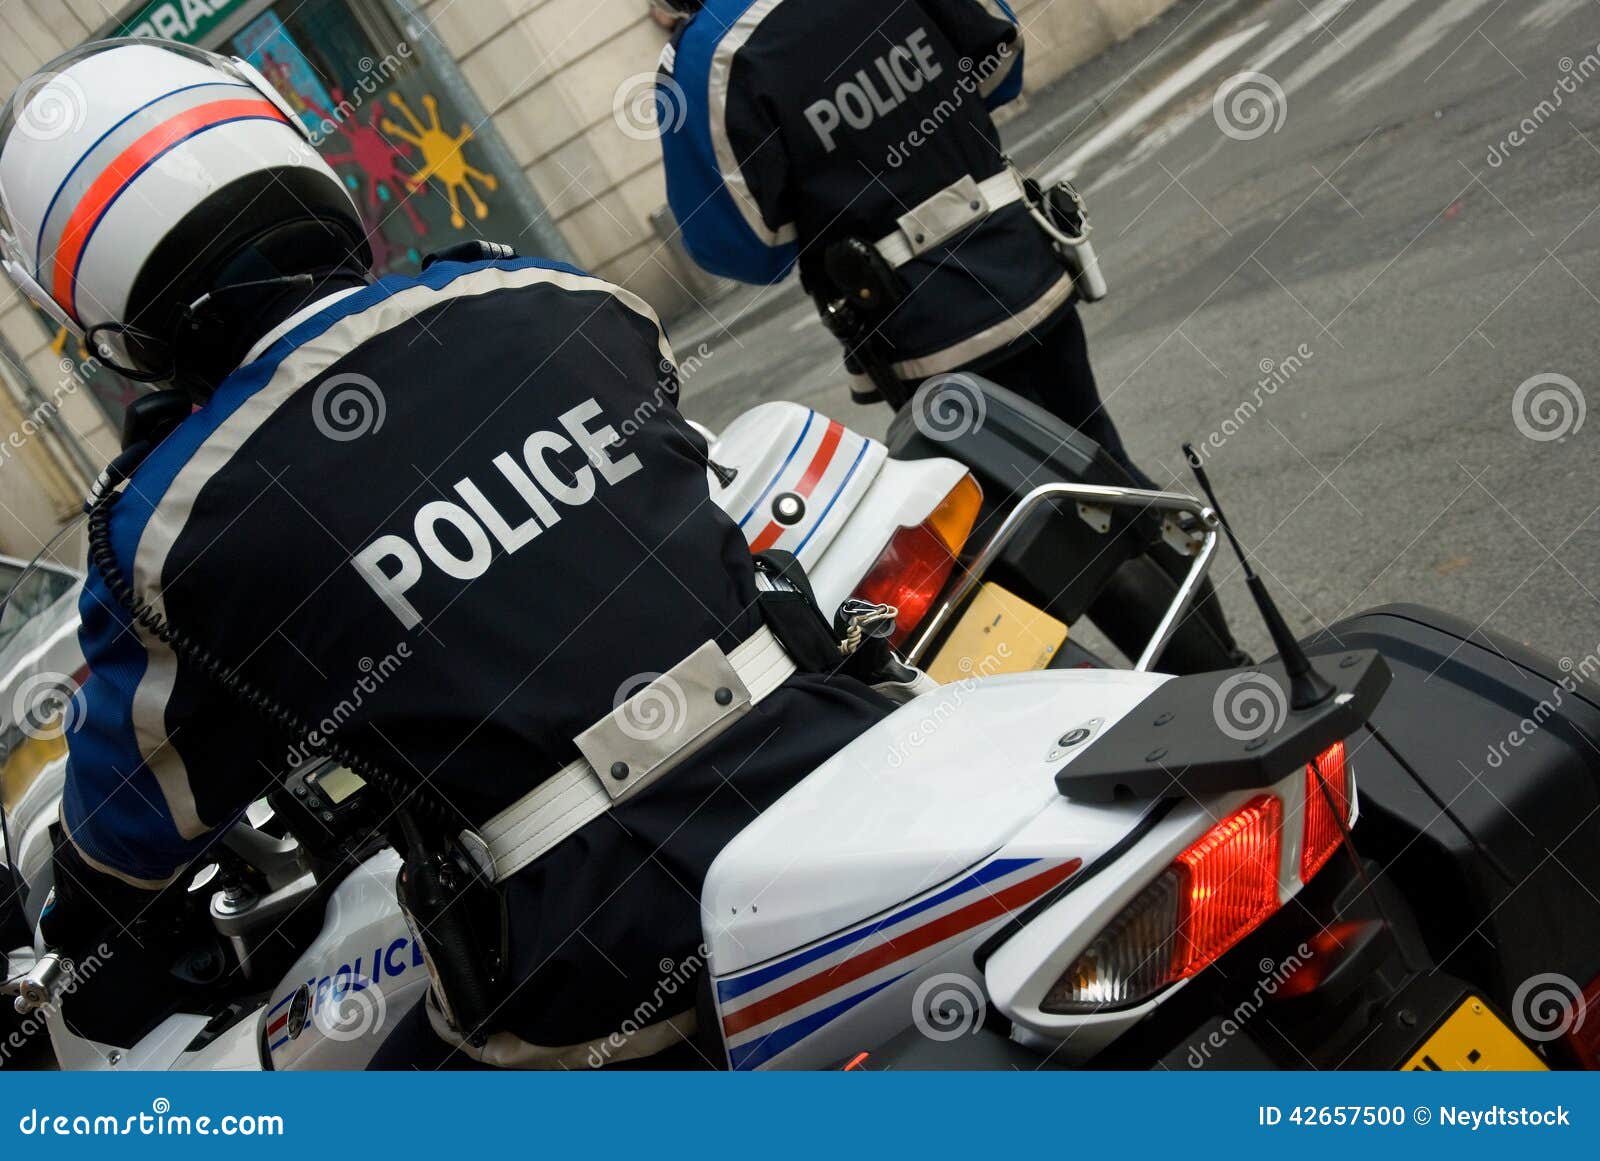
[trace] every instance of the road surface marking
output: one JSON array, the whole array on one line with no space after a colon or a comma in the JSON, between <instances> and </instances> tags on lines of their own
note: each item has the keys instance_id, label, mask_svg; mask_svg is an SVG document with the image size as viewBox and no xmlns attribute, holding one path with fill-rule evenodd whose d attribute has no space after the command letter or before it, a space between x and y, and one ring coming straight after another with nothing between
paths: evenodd
<instances>
[{"instance_id":1,"label":"road surface marking","mask_svg":"<svg viewBox=\"0 0 1600 1161\"><path fill-rule=\"evenodd\" d=\"M1282 86L1287 95L1293 93L1320 75L1384 28L1414 4L1417 0L1385 0L1358 20L1355 24L1339 33L1336 41L1326 45L1284 80Z\"/></svg>"},{"instance_id":2,"label":"road surface marking","mask_svg":"<svg viewBox=\"0 0 1600 1161\"><path fill-rule=\"evenodd\" d=\"M1577 10L1590 7L1590 0L1547 0L1523 15L1518 24L1519 29L1546 29L1555 26Z\"/></svg>"},{"instance_id":3,"label":"road surface marking","mask_svg":"<svg viewBox=\"0 0 1600 1161\"><path fill-rule=\"evenodd\" d=\"M1339 91L1338 98L1342 103L1355 99L1392 80L1408 69L1421 57L1432 50L1453 27L1495 0L1447 0L1403 38L1385 58L1369 67L1365 73Z\"/></svg>"},{"instance_id":4,"label":"road surface marking","mask_svg":"<svg viewBox=\"0 0 1600 1161\"><path fill-rule=\"evenodd\" d=\"M1323 0L1313 9L1308 9L1267 44L1260 53L1245 64L1239 72L1262 72L1310 36L1325 31L1337 38L1328 24L1353 4L1355 0ZM1113 182L1147 159L1166 144L1199 120L1212 115L1211 103L1207 101L1176 115L1141 141L1123 161L1095 179L1087 188L1091 192Z\"/></svg>"},{"instance_id":5,"label":"road surface marking","mask_svg":"<svg viewBox=\"0 0 1600 1161\"><path fill-rule=\"evenodd\" d=\"M1245 44L1257 37L1268 25L1264 21L1212 44L1107 123L1080 146L1050 170L1042 180L1047 184L1075 176L1086 161L1100 154L1138 127Z\"/></svg>"}]
</instances>

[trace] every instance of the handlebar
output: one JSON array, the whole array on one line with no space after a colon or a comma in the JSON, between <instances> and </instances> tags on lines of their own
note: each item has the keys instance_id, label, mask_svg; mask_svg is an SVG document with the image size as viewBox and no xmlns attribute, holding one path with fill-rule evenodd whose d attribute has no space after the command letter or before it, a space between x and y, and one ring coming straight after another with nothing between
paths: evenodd
<instances>
[{"instance_id":1,"label":"handlebar","mask_svg":"<svg viewBox=\"0 0 1600 1161\"><path fill-rule=\"evenodd\" d=\"M27 1015L47 1006L52 1002L56 988L68 970L68 963L57 950L49 950L28 963L24 958L22 962L26 965L21 973L10 978L0 985L0 994L15 995L13 1006L20 1015ZM11 958L14 963L22 956L23 952L13 952Z\"/></svg>"},{"instance_id":2,"label":"handlebar","mask_svg":"<svg viewBox=\"0 0 1600 1161\"><path fill-rule=\"evenodd\" d=\"M1135 507L1194 515L1206 532L1185 577L1133 668L1137 671L1149 671L1172 636L1195 597L1217 547L1220 523L1214 510L1187 494L1110 486L1059 482L1040 485L1024 496L965 570L961 581L926 620L918 637L905 656L910 664L917 665L954 613L961 607L1029 517L1047 502L1065 499L1081 503L1117 507Z\"/></svg>"}]
</instances>

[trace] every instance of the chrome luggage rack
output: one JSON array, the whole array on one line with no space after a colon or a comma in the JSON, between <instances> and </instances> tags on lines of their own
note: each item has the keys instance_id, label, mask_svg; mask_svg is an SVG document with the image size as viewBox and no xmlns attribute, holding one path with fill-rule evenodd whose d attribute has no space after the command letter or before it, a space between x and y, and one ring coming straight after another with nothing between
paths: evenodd
<instances>
[{"instance_id":1,"label":"chrome luggage rack","mask_svg":"<svg viewBox=\"0 0 1600 1161\"><path fill-rule=\"evenodd\" d=\"M964 570L960 581L944 596L905 655L908 662L917 666L945 627L980 584L984 576L1024 525L1039 509L1062 499L1090 508L1134 507L1163 513L1164 536L1176 549L1193 558L1190 568L1146 646L1133 666L1135 671L1150 671L1192 604L1218 545L1220 522L1212 508L1187 494L1110 486L1060 482L1041 485L1026 494ZM1187 514L1195 517L1204 533L1198 536L1178 526L1174 517Z\"/></svg>"}]
</instances>

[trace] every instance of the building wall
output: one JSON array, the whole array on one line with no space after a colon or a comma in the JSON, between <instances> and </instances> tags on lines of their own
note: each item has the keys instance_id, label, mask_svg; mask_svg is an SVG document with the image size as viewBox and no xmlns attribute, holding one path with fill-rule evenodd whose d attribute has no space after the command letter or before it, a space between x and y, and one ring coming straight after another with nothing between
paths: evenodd
<instances>
[{"instance_id":1,"label":"building wall","mask_svg":"<svg viewBox=\"0 0 1600 1161\"><path fill-rule=\"evenodd\" d=\"M80 505L89 482L83 465L61 441L76 438L88 459L101 464L117 453L119 440L101 410L74 378L68 353L52 349L52 334L10 281L0 279L0 380L0 552L29 558ZM0 93L6 94L42 63L85 40L107 17L99 0L8 0L0 6ZM49 431L39 432L30 420L41 400L49 401L61 439Z\"/></svg>"}]
</instances>

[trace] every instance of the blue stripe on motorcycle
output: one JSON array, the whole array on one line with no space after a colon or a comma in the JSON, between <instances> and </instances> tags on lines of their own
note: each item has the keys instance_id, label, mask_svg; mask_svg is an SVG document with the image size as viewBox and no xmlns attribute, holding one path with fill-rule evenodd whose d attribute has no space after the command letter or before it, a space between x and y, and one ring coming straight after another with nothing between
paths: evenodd
<instances>
[{"instance_id":1,"label":"blue stripe on motorcycle","mask_svg":"<svg viewBox=\"0 0 1600 1161\"><path fill-rule=\"evenodd\" d=\"M811 1015L750 1042L730 1050L730 1065L735 1071L752 1069L777 1055L875 994L904 978L911 973L907 972L882 982Z\"/></svg>"},{"instance_id":2,"label":"blue stripe on motorcycle","mask_svg":"<svg viewBox=\"0 0 1600 1161\"><path fill-rule=\"evenodd\" d=\"M794 554L798 556L826 521L829 514L842 496L865 456L869 446L869 441L863 439L861 447L856 458L845 477L817 520L795 550Z\"/></svg>"},{"instance_id":3,"label":"blue stripe on motorcycle","mask_svg":"<svg viewBox=\"0 0 1600 1161\"><path fill-rule=\"evenodd\" d=\"M866 927L852 931L786 960L733 978L717 981L718 999L724 1002L749 992L830 954L988 883L1039 861L1035 859L998 859L984 865L943 891Z\"/></svg>"}]
</instances>

